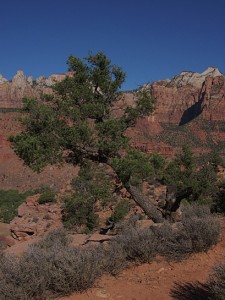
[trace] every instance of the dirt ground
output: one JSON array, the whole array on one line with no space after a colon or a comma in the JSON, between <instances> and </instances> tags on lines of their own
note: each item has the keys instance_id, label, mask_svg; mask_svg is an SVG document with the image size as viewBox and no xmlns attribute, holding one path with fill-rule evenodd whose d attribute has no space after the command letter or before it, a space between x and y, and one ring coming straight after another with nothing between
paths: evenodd
<instances>
[{"instance_id":1,"label":"dirt ground","mask_svg":"<svg viewBox=\"0 0 225 300\"><path fill-rule=\"evenodd\" d=\"M169 263L164 260L159 258L154 262L150 264L146 264L128 269L122 272L116 277L110 276L104 276L97 282L94 287L81 294L74 294L69 297L60 298L60 300L98 300L102 298L104 299L113 300L117 299L126 300L178 300L182 298L176 298L171 295L171 289L175 287L175 283L194 283L197 281L204 283L207 279L212 267L217 263L225 260L225 218L222 221L222 229L221 240L219 243L206 253L201 253L195 254L186 260L178 263ZM183 295L182 299L191 300L195 300L189 296ZM197 300L204 299L204 295Z\"/></svg>"}]
</instances>

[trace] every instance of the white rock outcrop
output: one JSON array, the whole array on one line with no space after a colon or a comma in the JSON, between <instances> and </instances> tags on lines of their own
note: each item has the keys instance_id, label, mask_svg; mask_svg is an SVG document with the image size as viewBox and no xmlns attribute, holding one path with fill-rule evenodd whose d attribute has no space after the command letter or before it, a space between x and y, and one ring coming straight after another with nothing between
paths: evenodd
<instances>
[{"instance_id":1,"label":"white rock outcrop","mask_svg":"<svg viewBox=\"0 0 225 300\"><path fill-rule=\"evenodd\" d=\"M203 82L205 81L206 77L209 77L214 78L218 76L222 76L222 73L217 69L219 68L212 67L208 67L205 71L201 73L185 71L181 72L181 73L173 78L170 82L171 85L175 85L178 87L180 87L186 85L190 85L198 87L201 87Z\"/></svg>"},{"instance_id":2,"label":"white rock outcrop","mask_svg":"<svg viewBox=\"0 0 225 300\"><path fill-rule=\"evenodd\" d=\"M2 74L0 74L0 84L2 84L8 81L7 79L2 76Z\"/></svg>"}]
</instances>

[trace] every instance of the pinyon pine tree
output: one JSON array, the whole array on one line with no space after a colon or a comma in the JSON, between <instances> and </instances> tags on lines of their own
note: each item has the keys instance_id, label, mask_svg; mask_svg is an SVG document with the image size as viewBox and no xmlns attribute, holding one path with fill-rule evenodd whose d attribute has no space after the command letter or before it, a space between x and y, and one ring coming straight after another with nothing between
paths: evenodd
<instances>
[{"instance_id":1,"label":"pinyon pine tree","mask_svg":"<svg viewBox=\"0 0 225 300\"><path fill-rule=\"evenodd\" d=\"M126 107L123 116L116 118L112 112L115 107L115 102L122 97L120 89L125 79L125 74L118 65L113 65L103 52L81 59L71 55L68 60L69 70L74 76L66 76L64 80L54 85L54 95L45 97L40 100L30 99L24 100L23 132L11 138L12 146L17 154L35 171L39 171L49 164L61 163L65 161L75 164L81 164L86 160L93 161L110 165L134 199L155 222L162 222L162 215L157 208L146 199L138 188L133 185L131 179L136 176L142 181L152 170L152 165L145 155L136 151L129 150L128 139L125 134L126 129L134 125L138 119L152 113L154 108L154 101L147 90L138 90L135 94L137 100L134 107Z\"/></svg>"}]
</instances>

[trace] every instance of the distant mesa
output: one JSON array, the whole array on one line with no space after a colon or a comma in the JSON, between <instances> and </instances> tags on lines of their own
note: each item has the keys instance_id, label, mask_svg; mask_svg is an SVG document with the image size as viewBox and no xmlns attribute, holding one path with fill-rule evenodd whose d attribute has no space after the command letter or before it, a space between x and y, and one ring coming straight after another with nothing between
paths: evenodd
<instances>
[{"instance_id":1,"label":"distant mesa","mask_svg":"<svg viewBox=\"0 0 225 300\"><path fill-rule=\"evenodd\" d=\"M201 73L184 71L182 72L178 75L173 78L170 82L173 85L177 85L175 86L179 87L190 84L191 85L199 87L202 85L206 78L207 77L215 78L215 77L224 75L217 69L219 68L212 67L208 67L205 71Z\"/></svg>"},{"instance_id":2,"label":"distant mesa","mask_svg":"<svg viewBox=\"0 0 225 300\"><path fill-rule=\"evenodd\" d=\"M223 76L223 75L219 70L218 68L214 67L208 67L206 70L201 73L199 73L191 71L183 71L179 74L174 76L172 79L167 79L156 81L155 83L164 85L180 87L187 85L193 85L191 86L201 87L206 78L209 77L214 78L218 76ZM154 82L152 83L143 85L147 88L151 86Z\"/></svg>"},{"instance_id":3,"label":"distant mesa","mask_svg":"<svg viewBox=\"0 0 225 300\"><path fill-rule=\"evenodd\" d=\"M46 93L52 93L52 86L56 83L63 80L67 76L71 77L75 74L73 72L69 72L65 74L53 74L46 78L45 76L41 76L35 79L31 75L27 78L22 70L19 70L12 79L13 80L8 80L0 74L0 108L18 108L22 106L22 102L21 100L25 97L34 97L38 98L41 94Z\"/></svg>"}]
</instances>

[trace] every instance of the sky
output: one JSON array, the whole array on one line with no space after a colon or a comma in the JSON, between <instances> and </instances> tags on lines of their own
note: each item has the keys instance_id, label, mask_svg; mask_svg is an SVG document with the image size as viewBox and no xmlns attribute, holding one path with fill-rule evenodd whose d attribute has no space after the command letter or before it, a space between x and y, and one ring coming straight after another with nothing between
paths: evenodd
<instances>
[{"instance_id":1,"label":"sky","mask_svg":"<svg viewBox=\"0 0 225 300\"><path fill-rule=\"evenodd\" d=\"M173 77L183 71L193 71L201 73L210 66L218 67L221 72L225 74L225 0L74 0L41 0L37 1L31 0L0 0L0 74L11 80L17 71L22 69L27 77L31 75L36 78L42 75L47 77L54 73L65 73L68 67L66 62L70 54L74 55L80 58L86 57L90 52L95 53L102 51L111 59L112 63L120 66L126 73L126 80L121 89L126 90L133 90L146 83Z\"/></svg>"}]
</instances>

